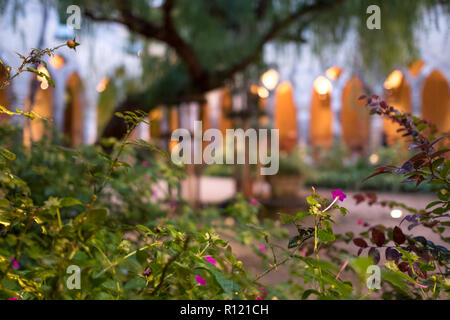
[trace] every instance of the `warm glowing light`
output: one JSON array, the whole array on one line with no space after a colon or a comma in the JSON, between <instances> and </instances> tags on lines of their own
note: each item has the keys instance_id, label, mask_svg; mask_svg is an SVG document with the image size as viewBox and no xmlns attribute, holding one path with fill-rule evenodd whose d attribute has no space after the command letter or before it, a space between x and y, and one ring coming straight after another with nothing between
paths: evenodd
<instances>
[{"instance_id":1,"label":"warm glowing light","mask_svg":"<svg viewBox=\"0 0 450 320\"><path fill-rule=\"evenodd\" d=\"M264 86L269 90L271 90L275 89L278 83L279 79L279 74L276 70L272 69L271 69L267 71L261 76L261 81Z\"/></svg>"},{"instance_id":2,"label":"warm glowing light","mask_svg":"<svg viewBox=\"0 0 450 320\"><path fill-rule=\"evenodd\" d=\"M64 66L65 62L64 58L58 55L52 55L49 60L50 64L54 69L58 70L62 68Z\"/></svg>"},{"instance_id":3,"label":"warm glowing light","mask_svg":"<svg viewBox=\"0 0 450 320\"><path fill-rule=\"evenodd\" d=\"M401 85L403 79L403 75L401 71L397 70L395 70L390 74L384 83L384 85L385 89L389 90L397 88Z\"/></svg>"},{"instance_id":4,"label":"warm glowing light","mask_svg":"<svg viewBox=\"0 0 450 320\"><path fill-rule=\"evenodd\" d=\"M43 81L40 86L41 89L44 90L48 89L49 85L47 81Z\"/></svg>"},{"instance_id":5,"label":"warm glowing light","mask_svg":"<svg viewBox=\"0 0 450 320\"><path fill-rule=\"evenodd\" d=\"M263 126L268 126L270 123L270 118L267 116L262 116L260 119L260 125Z\"/></svg>"},{"instance_id":6,"label":"warm glowing light","mask_svg":"<svg viewBox=\"0 0 450 320\"><path fill-rule=\"evenodd\" d=\"M50 77L48 70L43 66L41 65L39 65L37 69L40 72L44 74L48 77ZM43 82L43 81L47 81L45 77L37 76L38 81Z\"/></svg>"},{"instance_id":7,"label":"warm glowing light","mask_svg":"<svg viewBox=\"0 0 450 320\"><path fill-rule=\"evenodd\" d=\"M402 217L402 211L398 209L393 209L390 214L391 214L391 217L397 219Z\"/></svg>"},{"instance_id":8,"label":"warm glowing light","mask_svg":"<svg viewBox=\"0 0 450 320\"><path fill-rule=\"evenodd\" d=\"M342 72L342 68L341 68L337 66L333 66L326 70L326 76L330 79L334 80L338 79Z\"/></svg>"},{"instance_id":9,"label":"warm glowing light","mask_svg":"<svg viewBox=\"0 0 450 320\"><path fill-rule=\"evenodd\" d=\"M270 93L269 92L266 88L262 87L259 87L258 90L258 96L263 99L268 98Z\"/></svg>"},{"instance_id":10,"label":"warm glowing light","mask_svg":"<svg viewBox=\"0 0 450 320\"><path fill-rule=\"evenodd\" d=\"M277 93L282 94L286 93L290 91L292 87L290 83L291 82L285 81L281 83L277 89Z\"/></svg>"},{"instance_id":11,"label":"warm glowing light","mask_svg":"<svg viewBox=\"0 0 450 320\"><path fill-rule=\"evenodd\" d=\"M417 77L420 73L425 64L425 62L424 61L419 59L413 62L409 65L409 72L410 72L412 76Z\"/></svg>"},{"instance_id":12,"label":"warm glowing light","mask_svg":"<svg viewBox=\"0 0 450 320\"><path fill-rule=\"evenodd\" d=\"M150 121L161 120L163 117L163 110L158 108L151 111L149 115L149 119Z\"/></svg>"},{"instance_id":13,"label":"warm glowing light","mask_svg":"<svg viewBox=\"0 0 450 320\"><path fill-rule=\"evenodd\" d=\"M97 86L96 90L100 93L104 91L106 88L109 82L109 78L108 77L104 77L99 83Z\"/></svg>"},{"instance_id":14,"label":"warm glowing light","mask_svg":"<svg viewBox=\"0 0 450 320\"><path fill-rule=\"evenodd\" d=\"M314 87L315 91L321 95L325 95L331 93L332 89L332 85L330 81L326 78L322 76L319 76L314 82Z\"/></svg>"},{"instance_id":15,"label":"warm glowing light","mask_svg":"<svg viewBox=\"0 0 450 320\"><path fill-rule=\"evenodd\" d=\"M37 80L42 83L41 84L40 86L42 90L46 90L49 86L47 79L43 76L37 76ZM41 64L37 69L38 71L44 74L48 77L50 77L48 70L43 66Z\"/></svg>"},{"instance_id":16,"label":"warm glowing light","mask_svg":"<svg viewBox=\"0 0 450 320\"><path fill-rule=\"evenodd\" d=\"M376 154L372 154L371 156L370 154L369 161L372 165L377 164L379 160L379 156Z\"/></svg>"},{"instance_id":17,"label":"warm glowing light","mask_svg":"<svg viewBox=\"0 0 450 320\"><path fill-rule=\"evenodd\" d=\"M259 86L257 85L251 85L250 87L250 91L252 94L257 95L259 90Z\"/></svg>"}]
</instances>

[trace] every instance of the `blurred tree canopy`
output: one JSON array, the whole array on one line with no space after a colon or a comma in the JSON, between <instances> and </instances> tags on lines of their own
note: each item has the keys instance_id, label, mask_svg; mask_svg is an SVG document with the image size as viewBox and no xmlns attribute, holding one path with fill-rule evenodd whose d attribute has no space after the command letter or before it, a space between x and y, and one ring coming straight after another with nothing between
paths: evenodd
<instances>
[{"instance_id":1,"label":"blurred tree canopy","mask_svg":"<svg viewBox=\"0 0 450 320\"><path fill-rule=\"evenodd\" d=\"M80 6L85 17L94 23L117 23L128 27L133 41L143 45L142 56L143 76L139 83L117 107L117 111L140 109L149 110L159 105L171 105L184 101L201 100L205 92L222 86L237 74L246 71L250 66L262 64L262 52L266 43L311 43L318 54L340 43L353 31L356 35L357 47L364 63L364 70L383 70L386 74L395 64L406 63L414 59L417 53L414 38L414 29L422 26L425 18L434 18L433 12L442 11L449 14L450 0L270 0L137 0L131 1L111 0L62 0L50 3L60 8L63 17L68 6L74 4ZM381 8L381 30L370 30L366 27L367 7L375 4ZM125 130L121 119L112 116L104 131L103 136L121 136ZM162 43L167 49L162 57L148 54L148 46L155 43ZM18 4L24 0L10 0Z\"/></svg>"}]
</instances>

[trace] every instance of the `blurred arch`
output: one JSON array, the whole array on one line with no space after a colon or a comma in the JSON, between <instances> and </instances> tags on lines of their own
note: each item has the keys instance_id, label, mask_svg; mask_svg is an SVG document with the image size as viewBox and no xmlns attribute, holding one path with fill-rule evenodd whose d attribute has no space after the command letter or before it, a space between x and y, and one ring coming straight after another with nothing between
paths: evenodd
<instances>
[{"instance_id":1,"label":"blurred arch","mask_svg":"<svg viewBox=\"0 0 450 320\"><path fill-rule=\"evenodd\" d=\"M423 119L435 124L438 130L443 133L450 131L450 94L447 80L443 73L436 69L434 69L426 78L422 90L422 106L421 113Z\"/></svg>"},{"instance_id":2,"label":"blurred arch","mask_svg":"<svg viewBox=\"0 0 450 320\"><path fill-rule=\"evenodd\" d=\"M226 136L226 129L231 129L233 128L233 124L231 118L229 118L229 115L232 111L232 97L231 92L229 88L225 88L222 92L221 104L221 108L219 124L219 128L224 136Z\"/></svg>"},{"instance_id":3,"label":"blurred arch","mask_svg":"<svg viewBox=\"0 0 450 320\"><path fill-rule=\"evenodd\" d=\"M320 94L316 89L316 87L313 88L310 111L311 116L310 119L310 145L314 147L319 147L328 148L332 146L333 140L333 112L331 106L331 91L323 91ZM315 80L317 81L320 77Z\"/></svg>"},{"instance_id":4,"label":"blurred arch","mask_svg":"<svg viewBox=\"0 0 450 320\"><path fill-rule=\"evenodd\" d=\"M292 84L288 81L283 81L277 88L275 94L275 109L274 116L275 128L279 130L280 149L290 153L294 149L297 144L298 135L297 130L297 114L294 100Z\"/></svg>"},{"instance_id":5,"label":"blurred arch","mask_svg":"<svg viewBox=\"0 0 450 320\"><path fill-rule=\"evenodd\" d=\"M68 146L77 146L83 143L83 138L83 87L81 79L78 74L74 72L67 78L64 97L65 107L64 112L63 133L66 138L68 138Z\"/></svg>"},{"instance_id":6,"label":"blurred arch","mask_svg":"<svg viewBox=\"0 0 450 320\"><path fill-rule=\"evenodd\" d=\"M397 110L409 113L411 112L411 88L404 75L401 71L395 70L389 75L384 84L385 90L384 97L389 106L393 106ZM384 144L388 145L392 145L399 141L403 141L402 134L396 131L400 128L398 124L394 123L389 119L383 119Z\"/></svg>"},{"instance_id":7,"label":"blurred arch","mask_svg":"<svg viewBox=\"0 0 450 320\"><path fill-rule=\"evenodd\" d=\"M354 152L363 152L366 148L368 144L370 125L369 113L365 106L365 101L357 98L364 94L363 84L359 78L354 76L348 80L343 89L342 94L341 120L342 128L342 138L347 147Z\"/></svg>"},{"instance_id":8,"label":"blurred arch","mask_svg":"<svg viewBox=\"0 0 450 320\"><path fill-rule=\"evenodd\" d=\"M49 134L48 129L48 123L53 121L53 110L54 88L37 76L39 82L36 91L33 102L30 101L31 97L29 94L25 104L25 110L30 110L38 115L38 118L31 120L26 119L25 122L23 140L25 146L30 146L32 142L40 141L46 134ZM30 85L33 89L33 81L36 81L36 78L32 78ZM41 66L37 69L42 68L43 72L49 72ZM36 77L33 73L32 77Z\"/></svg>"}]
</instances>

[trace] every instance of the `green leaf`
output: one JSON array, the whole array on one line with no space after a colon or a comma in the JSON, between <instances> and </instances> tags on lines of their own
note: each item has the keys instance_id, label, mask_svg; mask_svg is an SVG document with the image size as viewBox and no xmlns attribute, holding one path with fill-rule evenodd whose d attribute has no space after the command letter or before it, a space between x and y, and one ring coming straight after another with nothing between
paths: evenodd
<instances>
[{"instance_id":1,"label":"green leaf","mask_svg":"<svg viewBox=\"0 0 450 320\"><path fill-rule=\"evenodd\" d=\"M342 207L339 208L342 215L345 216L348 212L348 210L346 208Z\"/></svg>"},{"instance_id":2,"label":"green leaf","mask_svg":"<svg viewBox=\"0 0 450 320\"><path fill-rule=\"evenodd\" d=\"M436 201L429 203L426 207L426 209L428 209L441 203L443 202L441 201Z\"/></svg>"},{"instance_id":3,"label":"green leaf","mask_svg":"<svg viewBox=\"0 0 450 320\"><path fill-rule=\"evenodd\" d=\"M301 244L302 237L299 235L297 235L291 238L290 239L288 245L288 249L290 249L296 247Z\"/></svg>"},{"instance_id":4,"label":"green leaf","mask_svg":"<svg viewBox=\"0 0 450 320\"><path fill-rule=\"evenodd\" d=\"M327 230L321 229L318 232L318 236L321 242L331 242L335 240L336 239L334 234L326 231Z\"/></svg>"},{"instance_id":5,"label":"green leaf","mask_svg":"<svg viewBox=\"0 0 450 320\"><path fill-rule=\"evenodd\" d=\"M299 220L305 217L310 215L310 213L308 212L298 212L295 217L295 221Z\"/></svg>"},{"instance_id":6,"label":"green leaf","mask_svg":"<svg viewBox=\"0 0 450 320\"><path fill-rule=\"evenodd\" d=\"M311 294L315 294L316 296L320 296L320 293L316 290L311 289L304 291L304 293L302 295L301 300L307 300L308 298Z\"/></svg>"},{"instance_id":7,"label":"green leaf","mask_svg":"<svg viewBox=\"0 0 450 320\"><path fill-rule=\"evenodd\" d=\"M426 124L420 123L422 124L417 125L417 127L416 127L418 131L422 131L428 127L428 125Z\"/></svg>"},{"instance_id":8,"label":"green leaf","mask_svg":"<svg viewBox=\"0 0 450 320\"><path fill-rule=\"evenodd\" d=\"M96 224L100 224L104 221L106 217L108 212L107 209L101 208L97 208L99 209L92 209L87 212L87 221L90 223Z\"/></svg>"},{"instance_id":9,"label":"green leaf","mask_svg":"<svg viewBox=\"0 0 450 320\"><path fill-rule=\"evenodd\" d=\"M283 224L288 224L293 223L296 219L296 217L286 214L280 214L280 219Z\"/></svg>"},{"instance_id":10,"label":"green leaf","mask_svg":"<svg viewBox=\"0 0 450 320\"><path fill-rule=\"evenodd\" d=\"M10 161L11 161L15 160L16 156L15 154L6 149L2 148L0 148L0 155L6 159Z\"/></svg>"},{"instance_id":11,"label":"green leaf","mask_svg":"<svg viewBox=\"0 0 450 320\"><path fill-rule=\"evenodd\" d=\"M447 178L448 173L450 169L450 160L447 160L445 163L445 164L440 173L441 178Z\"/></svg>"},{"instance_id":12,"label":"green leaf","mask_svg":"<svg viewBox=\"0 0 450 320\"><path fill-rule=\"evenodd\" d=\"M143 225L137 225L136 228L141 230L147 233L153 233L149 228Z\"/></svg>"},{"instance_id":13,"label":"green leaf","mask_svg":"<svg viewBox=\"0 0 450 320\"><path fill-rule=\"evenodd\" d=\"M147 262L147 258L149 257L148 253L144 250L137 250L136 254L136 258L138 262L142 265L143 265Z\"/></svg>"},{"instance_id":14,"label":"green leaf","mask_svg":"<svg viewBox=\"0 0 450 320\"><path fill-rule=\"evenodd\" d=\"M318 201L311 196L310 196L308 197L307 198L307 202L310 206L318 204Z\"/></svg>"},{"instance_id":15,"label":"green leaf","mask_svg":"<svg viewBox=\"0 0 450 320\"><path fill-rule=\"evenodd\" d=\"M241 288L240 287L239 285L233 281L226 278L221 272L217 271L217 269L208 269L209 272L214 275L215 278L217 282L224 291L226 293L232 295Z\"/></svg>"},{"instance_id":16,"label":"green leaf","mask_svg":"<svg viewBox=\"0 0 450 320\"><path fill-rule=\"evenodd\" d=\"M61 199L60 206L63 207L69 207L77 205L83 205L78 199L69 197L68 197Z\"/></svg>"}]
</instances>

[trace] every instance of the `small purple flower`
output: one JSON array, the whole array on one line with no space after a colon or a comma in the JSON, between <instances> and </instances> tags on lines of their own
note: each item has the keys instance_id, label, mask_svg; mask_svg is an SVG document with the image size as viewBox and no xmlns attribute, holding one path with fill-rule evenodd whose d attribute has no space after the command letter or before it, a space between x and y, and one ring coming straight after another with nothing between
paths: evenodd
<instances>
[{"instance_id":1,"label":"small purple flower","mask_svg":"<svg viewBox=\"0 0 450 320\"><path fill-rule=\"evenodd\" d=\"M264 298L267 294L267 290L262 286L259 286L258 289L261 293Z\"/></svg>"},{"instance_id":2,"label":"small purple flower","mask_svg":"<svg viewBox=\"0 0 450 320\"><path fill-rule=\"evenodd\" d=\"M151 273L151 271L148 267L144 272L143 274L146 276L149 276Z\"/></svg>"},{"instance_id":3,"label":"small purple flower","mask_svg":"<svg viewBox=\"0 0 450 320\"><path fill-rule=\"evenodd\" d=\"M331 192L333 199L338 198L340 202L341 201L342 201L347 197L345 193L340 189L338 189L331 191Z\"/></svg>"},{"instance_id":4,"label":"small purple flower","mask_svg":"<svg viewBox=\"0 0 450 320\"><path fill-rule=\"evenodd\" d=\"M251 199L250 204L254 206L256 206L260 205L259 201L255 199Z\"/></svg>"},{"instance_id":5,"label":"small purple flower","mask_svg":"<svg viewBox=\"0 0 450 320\"><path fill-rule=\"evenodd\" d=\"M206 256L208 257L204 257L206 258L204 259L210 263L215 265L216 263L215 259L210 256Z\"/></svg>"},{"instance_id":6,"label":"small purple flower","mask_svg":"<svg viewBox=\"0 0 450 320\"><path fill-rule=\"evenodd\" d=\"M18 300L18 297L11 297L13 298L8 298L8 300Z\"/></svg>"},{"instance_id":7,"label":"small purple flower","mask_svg":"<svg viewBox=\"0 0 450 320\"><path fill-rule=\"evenodd\" d=\"M261 244L259 247L260 250L262 254L266 254L266 248L264 244Z\"/></svg>"},{"instance_id":8,"label":"small purple flower","mask_svg":"<svg viewBox=\"0 0 450 320\"><path fill-rule=\"evenodd\" d=\"M150 164L148 162L144 160L144 161L141 162L141 165L144 167L146 167Z\"/></svg>"},{"instance_id":9,"label":"small purple flower","mask_svg":"<svg viewBox=\"0 0 450 320\"><path fill-rule=\"evenodd\" d=\"M256 299L257 300L265 300L263 298L258 296Z\"/></svg>"},{"instance_id":10,"label":"small purple flower","mask_svg":"<svg viewBox=\"0 0 450 320\"><path fill-rule=\"evenodd\" d=\"M11 261L14 268L17 269L20 267L19 263L16 261L14 257L11 257Z\"/></svg>"},{"instance_id":11,"label":"small purple flower","mask_svg":"<svg viewBox=\"0 0 450 320\"><path fill-rule=\"evenodd\" d=\"M152 192L153 196L157 197L158 195L157 189L156 188L152 188Z\"/></svg>"},{"instance_id":12,"label":"small purple flower","mask_svg":"<svg viewBox=\"0 0 450 320\"><path fill-rule=\"evenodd\" d=\"M202 285L203 285L203 286L207 284L206 280L200 276L199 275L195 275L195 277L197 284Z\"/></svg>"},{"instance_id":13,"label":"small purple flower","mask_svg":"<svg viewBox=\"0 0 450 320\"><path fill-rule=\"evenodd\" d=\"M170 200L169 203L169 205L171 209L175 209L177 204L177 201L175 200Z\"/></svg>"}]
</instances>

